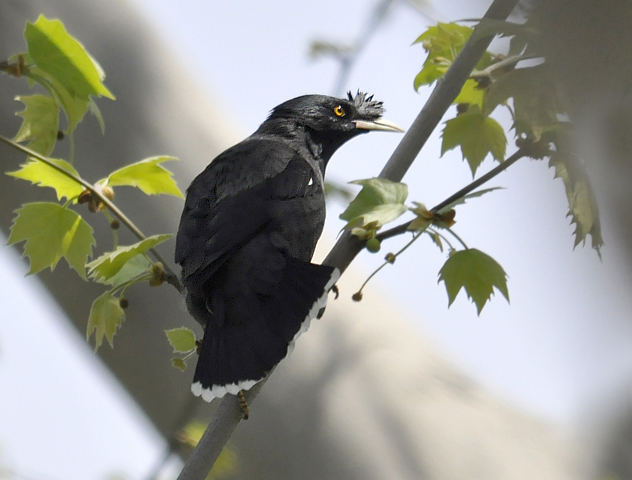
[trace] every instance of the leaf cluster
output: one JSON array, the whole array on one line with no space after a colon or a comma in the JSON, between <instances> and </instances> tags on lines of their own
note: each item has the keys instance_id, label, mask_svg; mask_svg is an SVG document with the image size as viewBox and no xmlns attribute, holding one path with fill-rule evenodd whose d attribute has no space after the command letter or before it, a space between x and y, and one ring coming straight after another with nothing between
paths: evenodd
<instances>
[{"instance_id":1,"label":"leaf cluster","mask_svg":"<svg viewBox=\"0 0 632 480\"><path fill-rule=\"evenodd\" d=\"M17 78L26 78L30 87L39 86L43 93L16 97L26 108L17 113L22 119L21 127L12 140L2 140L27 153L27 159L18 169L6 172L9 176L54 190L57 202L26 203L16 210L9 238L9 244L24 243L24 254L30 261L29 274L35 274L47 268L54 269L62 258L83 280L91 280L107 286L108 290L94 301L88 318L87 337L95 334L95 349L99 348L105 339L112 345L114 335L124 319L128 301L125 297L126 289L139 282L148 282L152 285L160 285L166 277L165 267L154 248L173 235L154 235L146 238L112 203L116 188L124 186L134 187L148 195L164 194L184 198L170 173L162 164L175 158L166 156L152 157L121 168L93 183L83 179L72 159L50 158L58 141L68 135L72 144L72 134L89 110L96 115L103 127L104 123L94 99L103 97L114 100L114 96L103 82L105 75L101 67L77 40L68 33L61 22L41 16L33 23L27 23L25 31L27 50L2 63L2 72ZM90 261L96 243L92 228L82 213L83 203L89 206L88 212L100 212L112 227L113 249ZM140 240L132 245L119 246L117 229L124 222ZM65 116L65 131L60 128L62 111ZM155 255L156 262L149 255L150 251ZM18 143L28 143L25 148Z\"/></svg>"}]
</instances>

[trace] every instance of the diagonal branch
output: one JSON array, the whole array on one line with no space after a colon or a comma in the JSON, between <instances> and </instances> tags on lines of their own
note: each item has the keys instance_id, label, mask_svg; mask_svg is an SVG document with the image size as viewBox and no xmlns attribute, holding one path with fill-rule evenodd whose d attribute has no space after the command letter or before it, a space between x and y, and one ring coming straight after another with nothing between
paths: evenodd
<instances>
[{"instance_id":1,"label":"diagonal branch","mask_svg":"<svg viewBox=\"0 0 632 480\"><path fill-rule=\"evenodd\" d=\"M430 97L381 172L380 177L395 181L401 181L441 119L458 95L461 89L492 40L493 35L477 39L475 34L470 39L445 74L438 82ZM237 398L228 394L222 399L214 419L207 428L200 442L193 451L177 480L204 480L242 417ZM363 243L347 231L339 240L328 255L323 264L337 267L343 273L363 247ZM519 0L494 0L483 18L506 19L516 6ZM254 399L266 380L264 379L244 394L249 403Z\"/></svg>"}]
</instances>

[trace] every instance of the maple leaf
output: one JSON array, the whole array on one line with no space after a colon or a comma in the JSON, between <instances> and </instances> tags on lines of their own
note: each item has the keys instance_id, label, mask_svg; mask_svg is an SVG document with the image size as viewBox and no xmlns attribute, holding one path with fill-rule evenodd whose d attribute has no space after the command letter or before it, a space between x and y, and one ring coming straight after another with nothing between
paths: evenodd
<instances>
[{"instance_id":1,"label":"maple leaf","mask_svg":"<svg viewBox=\"0 0 632 480\"><path fill-rule=\"evenodd\" d=\"M30 57L41 71L58 81L71 96L83 99L87 101L90 95L103 96L113 99L115 98L103 83L104 73L99 64L88 54L83 45L68 33L60 20L49 20L41 15L35 23L27 23L25 33Z\"/></svg>"},{"instance_id":2,"label":"maple leaf","mask_svg":"<svg viewBox=\"0 0 632 480\"><path fill-rule=\"evenodd\" d=\"M57 140L57 136L59 128L59 109L54 99L48 96L38 94L30 96L17 96L16 99L24 104L25 108L22 112L18 112L17 115L22 117L23 122L17 134L13 139L16 142L30 141L27 146L33 150L45 156L49 156L53 151Z\"/></svg>"},{"instance_id":3,"label":"maple leaf","mask_svg":"<svg viewBox=\"0 0 632 480\"><path fill-rule=\"evenodd\" d=\"M351 228L363 225L373 224L375 230L381 226L394 220L403 214L408 210L404 203L408 194L408 189L405 184L378 178L359 180L349 182L353 184L362 185L362 189L341 215L340 218L348 222L345 228Z\"/></svg>"},{"instance_id":4,"label":"maple leaf","mask_svg":"<svg viewBox=\"0 0 632 480\"><path fill-rule=\"evenodd\" d=\"M164 156L158 156L145 159L139 162L128 165L111 173L102 183L111 187L118 186L130 186L137 187L143 191L146 195L166 194L175 196L181 198L185 198L172 177L172 173L159 164L167 161L178 160L174 157Z\"/></svg>"},{"instance_id":5,"label":"maple leaf","mask_svg":"<svg viewBox=\"0 0 632 480\"><path fill-rule=\"evenodd\" d=\"M73 179L53 168L44 162L31 158L16 171L6 173L7 175L29 181L34 184L43 187L49 187L55 189L57 197L60 201L65 197L71 199L79 196L85 188ZM77 177L79 175L72 165L65 161L60 159L48 159L53 163L67 172L72 174Z\"/></svg>"},{"instance_id":6,"label":"maple leaf","mask_svg":"<svg viewBox=\"0 0 632 480\"><path fill-rule=\"evenodd\" d=\"M34 274L48 267L53 271L61 257L65 258L71 268L77 271L80 276L85 279L85 266L87 258L92 255L92 246L96 243L92 233L92 229L82 217L75 212L65 208L56 203L27 203L17 210L10 234L8 244L18 243L27 240L24 249L24 255L29 257L30 265L29 274Z\"/></svg>"},{"instance_id":7,"label":"maple leaf","mask_svg":"<svg viewBox=\"0 0 632 480\"><path fill-rule=\"evenodd\" d=\"M449 306L453 303L461 288L465 289L467 295L476 305L479 316L486 303L491 297L496 287L509 302L509 295L506 281L507 275L501 266L491 257L479 250L470 248L452 253L439 272L439 282L444 281L448 295Z\"/></svg>"},{"instance_id":8,"label":"maple leaf","mask_svg":"<svg viewBox=\"0 0 632 480\"><path fill-rule=\"evenodd\" d=\"M168 340L173 349L174 353L189 353L197 348L195 335L192 330L185 327L175 328L176 329L165 330Z\"/></svg>"},{"instance_id":9,"label":"maple leaf","mask_svg":"<svg viewBox=\"0 0 632 480\"><path fill-rule=\"evenodd\" d=\"M87 326L86 337L88 341L94 332L95 338L95 352L99 349L105 338L113 349L113 339L117 329L120 328L125 317L125 313L118 298L114 297L111 291L107 291L95 299L91 307Z\"/></svg>"},{"instance_id":10,"label":"maple leaf","mask_svg":"<svg viewBox=\"0 0 632 480\"><path fill-rule=\"evenodd\" d=\"M442 133L442 144L441 155L449 150L460 147L464 159L468 161L473 176L485 157L491 153L494 159L500 162L504 160L506 148L506 138L502 126L495 120L482 114L478 107L474 106L465 113L445 122L445 127Z\"/></svg>"},{"instance_id":11,"label":"maple leaf","mask_svg":"<svg viewBox=\"0 0 632 480\"><path fill-rule=\"evenodd\" d=\"M143 253L172 237L172 234L160 234L148 237L141 241L129 246L120 246L115 250L104 254L86 265L89 270L88 273L90 277L100 281L111 280L128 262L138 255Z\"/></svg>"}]
</instances>

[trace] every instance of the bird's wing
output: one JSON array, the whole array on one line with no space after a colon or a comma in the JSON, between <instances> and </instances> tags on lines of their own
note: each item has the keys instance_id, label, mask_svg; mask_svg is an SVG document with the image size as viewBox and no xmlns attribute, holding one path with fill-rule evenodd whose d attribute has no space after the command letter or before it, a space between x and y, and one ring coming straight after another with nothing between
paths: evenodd
<instances>
[{"instance_id":1,"label":"bird's wing","mask_svg":"<svg viewBox=\"0 0 632 480\"><path fill-rule=\"evenodd\" d=\"M183 267L183 278L195 277L195 283L203 283L240 247L264 228L274 214L270 207L271 201L303 195L314 174L313 169L297 152L281 142L261 140L250 140L241 143L219 156L194 180L189 189L176 240L175 260Z\"/></svg>"}]
</instances>

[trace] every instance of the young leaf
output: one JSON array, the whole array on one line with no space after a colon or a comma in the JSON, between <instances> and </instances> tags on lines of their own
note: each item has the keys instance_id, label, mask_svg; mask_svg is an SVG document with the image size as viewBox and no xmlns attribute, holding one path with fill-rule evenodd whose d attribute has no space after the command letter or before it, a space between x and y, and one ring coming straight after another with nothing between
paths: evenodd
<instances>
[{"instance_id":1,"label":"young leaf","mask_svg":"<svg viewBox=\"0 0 632 480\"><path fill-rule=\"evenodd\" d=\"M174 328L176 329L165 330L168 340L173 349L174 353L187 353L197 349L195 333L186 327Z\"/></svg>"},{"instance_id":2,"label":"young leaf","mask_svg":"<svg viewBox=\"0 0 632 480\"><path fill-rule=\"evenodd\" d=\"M59 201L66 197L70 199L78 196L85 189L82 185L43 162L36 159L30 158L26 164L22 165L20 170L6 173L7 175L29 181L36 185L43 187L49 187L55 189ZM78 176L78 173L70 163L60 159L48 159L53 163L73 175Z\"/></svg>"},{"instance_id":3,"label":"young leaf","mask_svg":"<svg viewBox=\"0 0 632 480\"><path fill-rule=\"evenodd\" d=\"M123 267L127 262L137 255L144 253L150 249L172 237L172 234L161 234L151 236L141 241L129 246L120 246L115 250L104 254L86 265L89 270L88 273L90 277L98 281L111 280Z\"/></svg>"},{"instance_id":4,"label":"young leaf","mask_svg":"<svg viewBox=\"0 0 632 480\"><path fill-rule=\"evenodd\" d=\"M408 210L404 203L408 194L408 188L405 184L377 178L358 180L349 183L362 185L362 190L339 217L348 222L345 228L354 227L360 224L366 225L375 222L375 229L396 219Z\"/></svg>"},{"instance_id":5,"label":"young leaf","mask_svg":"<svg viewBox=\"0 0 632 480\"><path fill-rule=\"evenodd\" d=\"M27 203L17 210L9 238L8 244L18 243L26 240L24 255L29 257L31 266L28 274L34 274L48 267L54 270L60 258L64 257L68 263L85 280L85 265L87 258L92 255L92 246L96 243L92 234L93 230L83 219L80 215L55 203Z\"/></svg>"},{"instance_id":6,"label":"young leaf","mask_svg":"<svg viewBox=\"0 0 632 480\"><path fill-rule=\"evenodd\" d=\"M117 329L120 328L125 317L125 313L123 309L120 305L120 300L112 295L112 292L107 291L93 301L90 312L87 326L86 337L88 341L94 332L95 338L95 353L103 343L105 337L113 349L113 339Z\"/></svg>"},{"instance_id":7,"label":"young leaf","mask_svg":"<svg viewBox=\"0 0 632 480\"><path fill-rule=\"evenodd\" d=\"M473 32L472 28L454 23L439 23L438 25L431 27L424 33L415 40L414 44L421 43L428 52L428 56L423 65L422 69L415 78L414 83L415 90L417 90L423 85L428 85L442 77L461 50ZM490 65L493 57L489 52L485 52L475 68L481 70ZM461 99L457 103L470 103L465 102Z\"/></svg>"},{"instance_id":8,"label":"young leaf","mask_svg":"<svg viewBox=\"0 0 632 480\"><path fill-rule=\"evenodd\" d=\"M22 142L30 140L28 147L37 152L45 156L49 156L54 149L57 139L57 135L59 128L59 109L55 100L50 97L40 94L29 96L17 96L15 99L25 104L25 110L16 114L23 118L23 122L18 132L13 140L17 142Z\"/></svg>"},{"instance_id":9,"label":"young leaf","mask_svg":"<svg viewBox=\"0 0 632 480\"><path fill-rule=\"evenodd\" d=\"M105 76L100 66L88 53L82 45L66 31L64 25L58 20L48 20L41 14L36 23L27 23L25 33L29 55L39 68L61 83L71 96L87 100L90 95L103 96L113 99L115 98L102 82Z\"/></svg>"},{"instance_id":10,"label":"young leaf","mask_svg":"<svg viewBox=\"0 0 632 480\"><path fill-rule=\"evenodd\" d=\"M112 173L105 179L104 184L112 187L117 186L131 186L140 188L146 195L165 194L172 195L180 198L184 198L172 177L172 173L159 164L161 163L177 159L173 157L165 156L147 158L141 161L124 167Z\"/></svg>"},{"instance_id":11,"label":"young leaf","mask_svg":"<svg viewBox=\"0 0 632 480\"><path fill-rule=\"evenodd\" d=\"M415 207L410 209L416 216L411 222L407 229L407 230L416 231L420 233L426 230L432 223L433 217L434 219L434 214L428 210L423 203L413 202L415 205Z\"/></svg>"},{"instance_id":12,"label":"young leaf","mask_svg":"<svg viewBox=\"0 0 632 480\"><path fill-rule=\"evenodd\" d=\"M483 104L485 90L478 87L478 82L472 79L468 79L464 84L459 94L453 103L455 104L459 104L463 103L471 105L477 105L480 109Z\"/></svg>"},{"instance_id":13,"label":"young leaf","mask_svg":"<svg viewBox=\"0 0 632 480\"><path fill-rule=\"evenodd\" d=\"M101 277L94 280L103 284L110 285L114 288L118 287L127 282L148 272L150 263L145 256L141 254L138 254L127 261L121 269L114 275L108 278Z\"/></svg>"},{"instance_id":14,"label":"young leaf","mask_svg":"<svg viewBox=\"0 0 632 480\"><path fill-rule=\"evenodd\" d=\"M569 211L568 215L575 224L575 238L574 247L585 242L588 234L592 236L592 246L600 256L600 249L604 244L601 232L598 204L589 178L584 166L577 157L559 152L551 155L549 165L555 169L555 178L561 178L564 184L569 206Z\"/></svg>"},{"instance_id":15,"label":"young leaf","mask_svg":"<svg viewBox=\"0 0 632 480\"><path fill-rule=\"evenodd\" d=\"M494 119L483 116L480 110L476 107L472 107L465 113L445 122L445 127L442 133L442 143L441 156L447 151L460 146L463 157L467 160L474 176L478 167L489 153L500 163L504 160L506 145L506 138L502 126Z\"/></svg>"},{"instance_id":16,"label":"young leaf","mask_svg":"<svg viewBox=\"0 0 632 480\"><path fill-rule=\"evenodd\" d=\"M186 362L184 359L175 357L177 358L171 358L172 365L173 367L178 369L183 372L186 370L187 366Z\"/></svg>"},{"instance_id":17,"label":"young leaf","mask_svg":"<svg viewBox=\"0 0 632 480\"><path fill-rule=\"evenodd\" d=\"M450 256L439 273L439 282L443 280L445 284L449 300L449 306L453 303L460 290L464 288L468 297L476 304L479 316L485 304L491 297L494 288L498 289L509 302L509 295L506 280L507 276L501 266L491 257L476 249L465 249L457 252Z\"/></svg>"}]
</instances>

